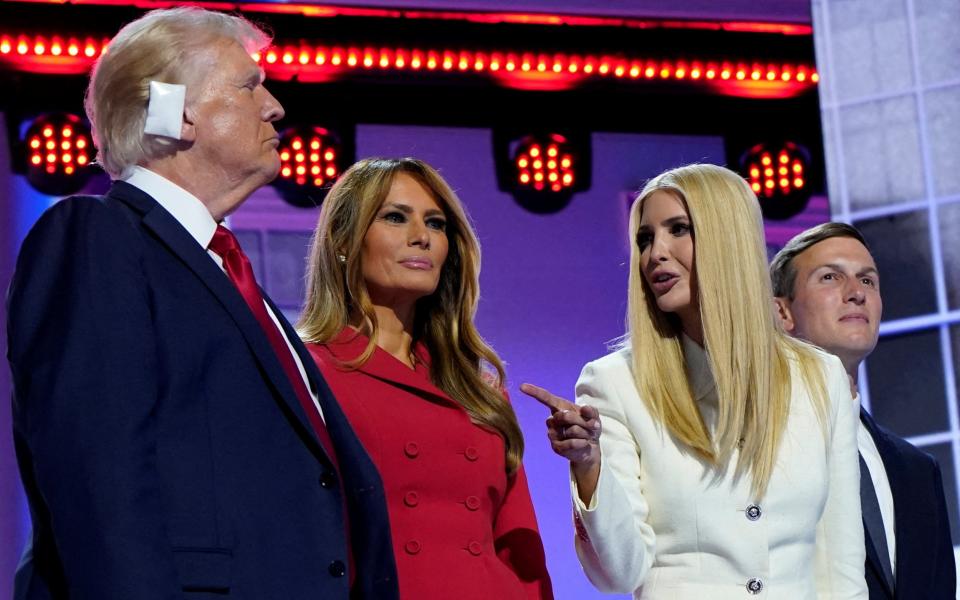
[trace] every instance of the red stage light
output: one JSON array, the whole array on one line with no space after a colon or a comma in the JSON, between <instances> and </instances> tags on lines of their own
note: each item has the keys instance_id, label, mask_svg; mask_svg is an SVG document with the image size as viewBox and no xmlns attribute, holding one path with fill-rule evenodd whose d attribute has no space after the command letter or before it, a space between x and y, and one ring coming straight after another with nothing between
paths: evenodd
<instances>
[{"instance_id":1,"label":"red stage light","mask_svg":"<svg viewBox=\"0 0 960 600\"><path fill-rule=\"evenodd\" d=\"M809 168L808 152L795 143L787 141L773 148L763 144L759 144L749 149L740 160L741 169L751 188L757 195L765 214L771 218L787 218L803 209L810 195L806 179Z\"/></svg>"},{"instance_id":2,"label":"red stage light","mask_svg":"<svg viewBox=\"0 0 960 600\"><path fill-rule=\"evenodd\" d=\"M528 136L517 145L512 160L516 170L516 184L531 189L539 190L544 189L543 182L550 182L550 191L557 192L572 186L574 180L573 171L575 164L573 157L575 151L565 137L557 134L550 134L539 139L533 136ZM547 160L542 160L545 154Z\"/></svg>"},{"instance_id":3,"label":"red stage light","mask_svg":"<svg viewBox=\"0 0 960 600\"><path fill-rule=\"evenodd\" d=\"M26 154L24 162L28 181L37 190L50 195L65 195L77 192L83 187L90 175L89 171L81 168L89 164L90 158L85 150L89 146L90 132L79 116L70 114L48 114L36 118L27 129L21 144Z\"/></svg>"},{"instance_id":4,"label":"red stage light","mask_svg":"<svg viewBox=\"0 0 960 600\"><path fill-rule=\"evenodd\" d=\"M294 44L280 43L264 52L263 57L268 76L286 80L296 77L303 81L326 81L341 75L344 70L379 68L384 71L428 69L483 74L503 71L540 76L534 85L524 79L498 78L501 84L528 89L568 89L586 77L606 77L612 75L622 80L638 81L658 79L688 82L689 86L713 79L763 85L762 90L748 85L706 87L709 92L736 96L786 97L798 94L819 81L819 76L812 65L783 63L773 64L729 61L718 67L721 61L693 60L688 63L667 58L656 60L595 54L582 56L562 53L517 53L505 51L491 53L463 48L341 48L299 42ZM93 61L106 50L109 40L56 35L48 36L8 32L0 33L0 62L10 63L15 69L46 73L76 74L88 71Z\"/></svg>"},{"instance_id":5,"label":"red stage light","mask_svg":"<svg viewBox=\"0 0 960 600\"><path fill-rule=\"evenodd\" d=\"M280 142L278 150L281 162L279 176L274 183L280 188L288 202L300 206L313 206L319 203L318 198L322 198L322 189L330 186L340 173L343 167L337 162L341 154L341 140L335 133L322 127L292 127L280 132Z\"/></svg>"},{"instance_id":6,"label":"red stage light","mask_svg":"<svg viewBox=\"0 0 960 600\"><path fill-rule=\"evenodd\" d=\"M494 129L494 149L498 186L501 190L510 192L521 206L535 213L548 213L557 212L567 205L575 193L590 188L590 140L587 134L575 132L568 135L555 132L526 134Z\"/></svg>"}]
</instances>

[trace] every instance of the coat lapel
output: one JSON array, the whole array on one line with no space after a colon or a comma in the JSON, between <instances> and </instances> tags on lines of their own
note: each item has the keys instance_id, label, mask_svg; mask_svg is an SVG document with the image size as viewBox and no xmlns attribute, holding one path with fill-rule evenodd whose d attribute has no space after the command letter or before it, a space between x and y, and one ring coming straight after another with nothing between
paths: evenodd
<instances>
[{"instance_id":1,"label":"coat lapel","mask_svg":"<svg viewBox=\"0 0 960 600\"><path fill-rule=\"evenodd\" d=\"M148 195L137 188L123 182L115 182L107 195L128 205L142 214L142 222L152 233L198 277L231 316L266 375L270 383L306 431L316 450L329 462L297 398L293 388L263 330L236 288L226 275L187 231L177 222L175 218ZM286 320L271 304L280 321ZM266 295L261 289L261 295L266 299Z\"/></svg>"},{"instance_id":2,"label":"coat lapel","mask_svg":"<svg viewBox=\"0 0 960 600\"><path fill-rule=\"evenodd\" d=\"M874 441L881 459L891 490L891 494L894 499L894 533L896 541L895 555L896 561L896 573L902 572L904 565L905 553L903 549L906 541L904 529L901 525L903 519L898 518L896 502L900 485L899 476L901 465L900 451L888 439L886 435L877 425L870 415L861 407L861 420ZM874 570L878 580L882 582L891 598L894 596L894 590L890 588L871 536L865 527L866 550L869 566Z\"/></svg>"},{"instance_id":3,"label":"coat lapel","mask_svg":"<svg viewBox=\"0 0 960 600\"><path fill-rule=\"evenodd\" d=\"M376 348L369 360L357 369L361 372L389 384L406 389L422 396L427 396L436 401L462 409L460 405L449 398L449 396L430 382L429 375L430 356L422 345L418 345L415 351L419 363L416 370L412 370L387 352ZM338 360L345 361L353 360L362 353L370 339L347 326L327 345L331 352Z\"/></svg>"}]
</instances>

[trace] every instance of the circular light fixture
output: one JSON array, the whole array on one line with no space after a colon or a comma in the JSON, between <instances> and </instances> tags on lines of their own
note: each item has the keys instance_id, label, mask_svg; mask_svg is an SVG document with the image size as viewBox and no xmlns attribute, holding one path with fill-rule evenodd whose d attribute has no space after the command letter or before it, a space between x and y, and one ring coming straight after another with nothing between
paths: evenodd
<instances>
[{"instance_id":1,"label":"circular light fixture","mask_svg":"<svg viewBox=\"0 0 960 600\"><path fill-rule=\"evenodd\" d=\"M38 191L51 195L67 195L78 192L86 183L91 173L90 165L94 151L89 127L79 116L67 113L52 113L39 116L28 127L21 141L25 149L25 171L28 182Z\"/></svg>"}]
</instances>

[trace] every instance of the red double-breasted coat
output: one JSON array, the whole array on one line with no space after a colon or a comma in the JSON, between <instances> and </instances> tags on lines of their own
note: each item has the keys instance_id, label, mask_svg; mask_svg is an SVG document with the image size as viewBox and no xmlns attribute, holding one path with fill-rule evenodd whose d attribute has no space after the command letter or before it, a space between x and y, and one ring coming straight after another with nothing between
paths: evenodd
<instances>
[{"instance_id":1,"label":"red double-breasted coat","mask_svg":"<svg viewBox=\"0 0 960 600\"><path fill-rule=\"evenodd\" d=\"M379 347L364 365L351 371L341 364L360 355L369 339L348 328L327 345L308 344L308 348L366 450L380 471L386 495L401 596L405 600L440 599L517 600L553 598L552 590L526 478L522 468L513 476L506 475L503 440L499 435L472 423L465 410L429 381L429 358L423 346L417 347L417 367L412 370Z\"/></svg>"}]
</instances>

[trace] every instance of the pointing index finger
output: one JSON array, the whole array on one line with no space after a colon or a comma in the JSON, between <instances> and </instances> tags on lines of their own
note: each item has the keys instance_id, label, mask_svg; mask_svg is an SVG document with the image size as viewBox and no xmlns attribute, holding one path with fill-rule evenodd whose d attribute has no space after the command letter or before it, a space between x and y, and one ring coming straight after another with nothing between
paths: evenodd
<instances>
[{"instance_id":1,"label":"pointing index finger","mask_svg":"<svg viewBox=\"0 0 960 600\"><path fill-rule=\"evenodd\" d=\"M557 396L556 396L545 389L528 383L523 383L520 387L521 391L555 412L566 409L568 402Z\"/></svg>"}]
</instances>

